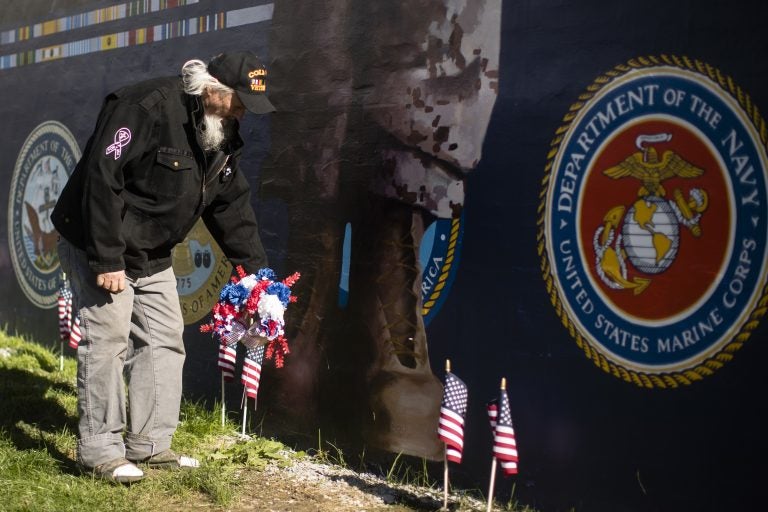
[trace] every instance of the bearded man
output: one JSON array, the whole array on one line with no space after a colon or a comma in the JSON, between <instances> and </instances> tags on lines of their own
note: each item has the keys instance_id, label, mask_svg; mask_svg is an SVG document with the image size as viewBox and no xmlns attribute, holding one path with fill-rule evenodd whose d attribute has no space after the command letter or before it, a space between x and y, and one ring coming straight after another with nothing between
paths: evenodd
<instances>
[{"instance_id":1,"label":"bearded man","mask_svg":"<svg viewBox=\"0 0 768 512\"><path fill-rule=\"evenodd\" d=\"M197 460L174 453L170 448L179 417L185 351L182 336L184 326L171 261L171 252L201 217L229 260L252 274L267 264L250 198L250 186L239 165L243 142L238 133L239 121L247 110L259 115L275 111L266 96L267 70L251 51L219 54L207 64L195 59L183 64L181 76L158 78L125 87L106 96L93 133L82 157L59 198L51 218L60 235L59 252L62 268L69 276L82 321L83 337L77 352L78 363L79 463L98 477L121 483L137 481L144 477L138 462L154 467L197 467ZM125 384L127 380L130 405L126 407Z\"/></svg>"}]
</instances>

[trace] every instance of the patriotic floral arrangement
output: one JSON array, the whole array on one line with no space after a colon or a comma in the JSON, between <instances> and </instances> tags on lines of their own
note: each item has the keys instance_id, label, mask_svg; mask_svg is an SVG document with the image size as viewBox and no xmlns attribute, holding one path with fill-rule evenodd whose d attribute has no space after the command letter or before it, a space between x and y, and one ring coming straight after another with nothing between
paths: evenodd
<instances>
[{"instance_id":1,"label":"patriotic floral arrangement","mask_svg":"<svg viewBox=\"0 0 768 512\"><path fill-rule=\"evenodd\" d=\"M290 353L288 341L284 336L285 332L284 315L288 304L297 300L291 293L291 287L300 279L300 273L296 272L280 282L271 268L262 268L255 274L246 275L242 267L238 266L236 270L239 277L234 277L221 291L219 300L212 309L212 321L200 327L201 332L210 332L219 338L222 344L229 345L239 342L250 348L266 344L265 355L266 359L274 359L275 366L279 368L283 366L285 355Z\"/></svg>"}]
</instances>

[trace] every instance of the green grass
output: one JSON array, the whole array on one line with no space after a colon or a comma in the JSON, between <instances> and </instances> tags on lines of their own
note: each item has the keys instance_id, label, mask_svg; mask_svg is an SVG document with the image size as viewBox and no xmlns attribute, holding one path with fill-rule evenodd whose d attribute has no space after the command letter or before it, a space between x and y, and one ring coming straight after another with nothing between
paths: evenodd
<instances>
[{"instance_id":1,"label":"green grass","mask_svg":"<svg viewBox=\"0 0 768 512\"><path fill-rule=\"evenodd\" d=\"M308 449L309 455L291 450L278 441L261 437L240 438L241 425L228 421L222 427L220 404L209 405L187 401L182 402L180 423L173 441L173 449L200 459L201 467L193 471L171 471L149 470L147 476L141 483L129 486L114 485L82 473L76 463L76 444L77 438L76 361L66 356L61 370L59 354L24 338L7 335L0 329L0 510L9 512L124 511L177 511L193 509L226 510L237 506L239 499L246 497L249 489L244 483L249 471L262 471L268 464L289 465L297 458L308 456L317 462L349 468L349 460L341 447L317 434L317 447ZM398 455L378 472L388 484L407 484L435 490L439 484L429 473L426 461ZM536 512L511 498L506 504L497 504L497 509L518 512ZM462 503L464 495L482 498L482 492L453 490L452 495ZM363 451L359 456L359 471L368 471L372 468Z\"/></svg>"},{"instance_id":2,"label":"green grass","mask_svg":"<svg viewBox=\"0 0 768 512\"><path fill-rule=\"evenodd\" d=\"M7 511L108 511L180 510L190 503L213 510L223 510L235 501L243 490L237 474L244 468L262 469L268 462L289 463L291 458L303 455L292 452L279 442L262 438L240 439L235 435L239 426L232 423L221 425L220 406L207 407L200 403L183 402L180 424L173 442L173 449L200 458L202 467L194 471L151 471L140 484L129 486L114 485L82 474L75 461L77 423L76 400L76 362L68 356L61 371L59 356L36 343L0 332L0 473L0 509Z\"/></svg>"}]
</instances>

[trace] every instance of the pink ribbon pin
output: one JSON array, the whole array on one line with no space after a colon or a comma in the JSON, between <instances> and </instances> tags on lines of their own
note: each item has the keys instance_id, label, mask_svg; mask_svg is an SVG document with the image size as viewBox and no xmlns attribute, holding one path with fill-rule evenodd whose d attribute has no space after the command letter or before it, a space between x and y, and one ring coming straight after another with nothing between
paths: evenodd
<instances>
[{"instance_id":1,"label":"pink ribbon pin","mask_svg":"<svg viewBox=\"0 0 768 512\"><path fill-rule=\"evenodd\" d=\"M122 148L128 145L131 139L131 132L127 127L123 127L118 129L114 136L114 143L106 148L106 155L114 154L114 159L116 160L120 158L122 153Z\"/></svg>"}]
</instances>

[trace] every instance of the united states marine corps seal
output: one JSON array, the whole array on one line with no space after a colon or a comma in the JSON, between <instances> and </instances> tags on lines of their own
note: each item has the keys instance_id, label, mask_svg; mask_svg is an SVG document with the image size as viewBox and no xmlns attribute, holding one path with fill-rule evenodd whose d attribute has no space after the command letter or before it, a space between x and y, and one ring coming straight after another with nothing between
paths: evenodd
<instances>
[{"instance_id":1,"label":"united states marine corps seal","mask_svg":"<svg viewBox=\"0 0 768 512\"><path fill-rule=\"evenodd\" d=\"M64 125L55 121L46 121L36 127L26 139L18 156L11 183L8 206L8 231L11 259L17 280L26 297L39 308L47 309L55 306L59 287L59 263L57 249L57 235L50 219L50 214L64 185L73 171L80 157L80 150L74 137Z\"/></svg>"},{"instance_id":2,"label":"united states marine corps seal","mask_svg":"<svg viewBox=\"0 0 768 512\"><path fill-rule=\"evenodd\" d=\"M569 110L552 144L544 179L538 237L543 273L554 307L581 349L597 366L622 379L644 387L674 387L702 379L730 360L756 327L766 308L767 167L765 123L744 91L729 77L705 63L672 56L638 58L598 78Z\"/></svg>"}]
</instances>

